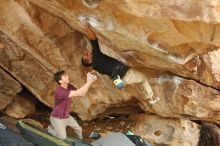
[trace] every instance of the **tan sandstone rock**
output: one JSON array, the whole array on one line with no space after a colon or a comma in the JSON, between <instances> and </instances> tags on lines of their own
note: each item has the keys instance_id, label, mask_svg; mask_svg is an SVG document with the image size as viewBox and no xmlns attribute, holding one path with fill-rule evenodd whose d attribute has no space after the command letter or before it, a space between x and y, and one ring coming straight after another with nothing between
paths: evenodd
<instances>
[{"instance_id":1,"label":"tan sandstone rock","mask_svg":"<svg viewBox=\"0 0 220 146\"><path fill-rule=\"evenodd\" d=\"M12 101L12 97L16 95L17 93L21 91L21 85L9 75L1 68L0 69L0 110L2 110L6 108L8 104L10 104Z\"/></svg>"},{"instance_id":2,"label":"tan sandstone rock","mask_svg":"<svg viewBox=\"0 0 220 146\"><path fill-rule=\"evenodd\" d=\"M35 109L34 101L29 98L27 98L20 96L18 96L18 95L14 97L13 102L13 103L8 106L5 112L6 112L7 115L14 118L23 118L28 115L35 112L36 108Z\"/></svg>"},{"instance_id":3,"label":"tan sandstone rock","mask_svg":"<svg viewBox=\"0 0 220 146\"><path fill-rule=\"evenodd\" d=\"M142 114L138 115L133 115L129 117L137 122L136 127L134 128L132 132L141 136L145 139L152 143L156 145L160 145L160 144L164 145L177 146L196 146L198 142L199 138L199 136L200 126L195 123L188 120L180 119L174 119L168 118L170 119L160 117L153 115Z\"/></svg>"}]
</instances>

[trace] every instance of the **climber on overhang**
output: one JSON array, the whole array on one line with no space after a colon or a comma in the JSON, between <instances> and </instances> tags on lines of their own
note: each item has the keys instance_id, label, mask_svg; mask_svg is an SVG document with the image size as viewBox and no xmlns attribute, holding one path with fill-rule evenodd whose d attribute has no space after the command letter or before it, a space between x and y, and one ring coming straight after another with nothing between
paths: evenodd
<instances>
[{"instance_id":1,"label":"climber on overhang","mask_svg":"<svg viewBox=\"0 0 220 146\"><path fill-rule=\"evenodd\" d=\"M161 99L158 97L154 97L152 89L147 80L146 76L142 73L138 71L133 68L131 68L119 61L111 57L104 54L100 51L100 48L98 43L98 39L96 35L89 24L90 23L86 23L85 30L87 38L89 39L92 46L92 52L85 52L81 60L82 66L83 64L86 68L92 66L92 68L102 74L106 74L107 75L113 80L116 87L120 89L124 87L126 84L141 83L142 83L143 91L144 95L143 99L144 101L148 100L150 104L153 104L159 101Z\"/></svg>"}]
</instances>

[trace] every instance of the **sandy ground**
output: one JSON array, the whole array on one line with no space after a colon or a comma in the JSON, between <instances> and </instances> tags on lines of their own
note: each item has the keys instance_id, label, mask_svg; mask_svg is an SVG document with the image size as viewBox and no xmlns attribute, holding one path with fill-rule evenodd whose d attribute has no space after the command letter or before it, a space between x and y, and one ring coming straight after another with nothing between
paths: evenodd
<instances>
[{"instance_id":1,"label":"sandy ground","mask_svg":"<svg viewBox=\"0 0 220 146\"><path fill-rule=\"evenodd\" d=\"M93 139L89 138L89 136L92 132L96 132L101 134L101 136L105 136L111 133L112 132L122 132L124 133L132 129L135 125L135 123L133 122L125 116L113 116L105 117L105 118L101 120L95 121L84 122L79 119L78 119L76 115L73 115L76 119L82 128L83 130L83 140L89 143L93 141ZM48 127L49 123L49 118L50 112L39 112L27 117L33 119L41 123L45 129ZM15 126L17 120L9 117L4 116L3 115L0 119L2 119L6 125L16 132L19 133L19 132ZM74 133L72 129L68 127L67 128L67 135L70 137L74 136Z\"/></svg>"}]
</instances>

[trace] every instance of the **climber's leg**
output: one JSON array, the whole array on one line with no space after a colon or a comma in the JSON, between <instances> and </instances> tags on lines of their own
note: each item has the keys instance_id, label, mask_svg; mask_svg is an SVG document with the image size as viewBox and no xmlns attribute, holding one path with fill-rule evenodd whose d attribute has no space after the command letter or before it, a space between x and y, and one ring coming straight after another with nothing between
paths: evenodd
<instances>
[{"instance_id":1,"label":"climber's leg","mask_svg":"<svg viewBox=\"0 0 220 146\"><path fill-rule=\"evenodd\" d=\"M142 93L144 93L144 99L142 100L149 100L149 103L153 104L159 101L161 99L158 97L153 97L153 92L151 87L148 81L146 76L142 73L132 68L130 68L127 72L125 76L124 75L123 80L126 86L126 84L141 83L142 85Z\"/></svg>"}]
</instances>

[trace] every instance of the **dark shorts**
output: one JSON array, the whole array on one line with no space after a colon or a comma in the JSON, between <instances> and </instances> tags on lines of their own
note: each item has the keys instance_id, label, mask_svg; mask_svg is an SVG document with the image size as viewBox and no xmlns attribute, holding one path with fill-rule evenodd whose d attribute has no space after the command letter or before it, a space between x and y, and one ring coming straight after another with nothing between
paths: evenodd
<instances>
[{"instance_id":1,"label":"dark shorts","mask_svg":"<svg viewBox=\"0 0 220 146\"><path fill-rule=\"evenodd\" d=\"M119 75L121 79L124 77L129 68L129 67L123 64L119 64L118 66L117 64L113 70L111 78L113 80L115 80L117 77Z\"/></svg>"}]
</instances>

